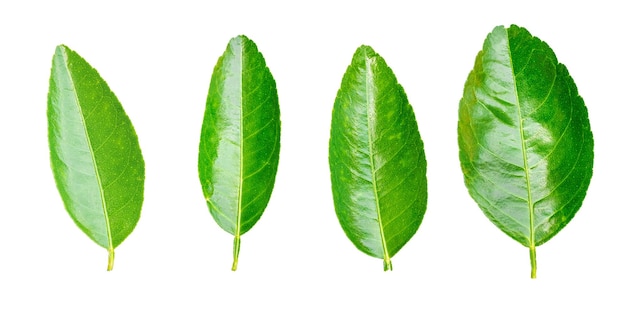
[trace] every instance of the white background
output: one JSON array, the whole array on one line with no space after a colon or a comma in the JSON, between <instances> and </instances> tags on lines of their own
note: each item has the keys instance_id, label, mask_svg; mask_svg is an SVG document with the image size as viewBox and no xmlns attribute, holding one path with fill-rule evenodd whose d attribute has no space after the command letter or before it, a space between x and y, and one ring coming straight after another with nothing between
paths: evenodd
<instances>
[{"instance_id":1,"label":"white background","mask_svg":"<svg viewBox=\"0 0 626 313\"><path fill-rule=\"evenodd\" d=\"M535 311L624 312L626 215L624 176L625 60L623 9L606 1L565 2L535 1L440 1L430 5L385 1L248 2L222 0L215 4L112 1L93 3L86 1L22 1L0 6L0 312L205 312L209 311L310 312L338 311L505 312ZM561 62L567 66L586 103L595 140L594 174L583 206L569 225L550 241L537 249L538 278L531 281L528 251L491 224L467 193L459 164L456 132L458 104L466 78L487 34L497 25L520 24L550 45ZM383 272L383 262L359 252L343 233L334 214L327 158L332 105L342 77L358 45L369 44L389 63L413 104L426 151L429 189L428 209L417 235L393 258L394 272ZM56 44L67 44L96 68L119 98L136 129L146 164L145 199L141 218L134 232L116 249L115 270L106 273L106 253L76 227L64 209L50 170L47 137L46 102L51 62ZM231 272L232 237L217 226L207 210L197 176L197 150L205 102L213 66L231 38L243 33L256 42L277 82L282 122L282 147L274 194L260 222L243 237L238 272Z\"/></svg>"}]
</instances>

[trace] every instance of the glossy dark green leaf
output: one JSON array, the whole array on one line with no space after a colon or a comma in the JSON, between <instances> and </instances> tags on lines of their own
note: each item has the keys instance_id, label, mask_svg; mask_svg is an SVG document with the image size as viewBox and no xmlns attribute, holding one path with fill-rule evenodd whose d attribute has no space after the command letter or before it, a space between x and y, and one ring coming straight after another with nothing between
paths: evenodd
<instances>
[{"instance_id":1,"label":"glossy dark green leaf","mask_svg":"<svg viewBox=\"0 0 626 313\"><path fill-rule=\"evenodd\" d=\"M280 145L280 116L276 84L262 56L253 41L244 36L239 36L230 40L225 52L218 60L212 75L201 134L198 165L200 181L210 213L220 227L234 236L234 260L232 269L236 271L240 244L240 236L249 231L259 219L267 206L274 184L278 164Z\"/></svg>"},{"instance_id":2,"label":"glossy dark green leaf","mask_svg":"<svg viewBox=\"0 0 626 313\"><path fill-rule=\"evenodd\" d=\"M57 47L53 58L48 98L48 135L51 158L51 164L56 184L68 212L80 229L99 245L107 249L109 253L108 271L112 269L114 257L114 249L131 233L138 221L143 200L144 180L144 163L134 128L118 100L97 71L75 52L62 45Z\"/></svg>"},{"instance_id":3,"label":"glossy dark green leaf","mask_svg":"<svg viewBox=\"0 0 626 313\"><path fill-rule=\"evenodd\" d=\"M533 36L525 29L514 25L507 29L502 26L497 27L487 37L466 83L459 111L458 138L461 165L469 192L489 219L505 233L529 249L531 258L531 278L536 276L536 247L546 242L560 231L570 221L581 206L591 179L593 162L593 140L586 108L566 67L558 62L556 56L546 43Z\"/></svg>"},{"instance_id":4,"label":"glossy dark green leaf","mask_svg":"<svg viewBox=\"0 0 626 313\"><path fill-rule=\"evenodd\" d=\"M391 259L409 240L417 231L426 209L427 196L426 163L422 142L413 110L402 87L382 57L369 46L361 46L357 50L344 76L334 104L329 149L329 158L333 196L336 213L345 233L358 249L369 255L383 259L385 270L392 270Z\"/></svg>"}]
</instances>

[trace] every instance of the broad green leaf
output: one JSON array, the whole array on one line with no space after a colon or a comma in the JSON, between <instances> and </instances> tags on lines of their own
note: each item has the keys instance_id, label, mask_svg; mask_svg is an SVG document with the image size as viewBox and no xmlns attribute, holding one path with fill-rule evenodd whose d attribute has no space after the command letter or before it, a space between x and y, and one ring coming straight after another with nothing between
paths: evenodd
<instances>
[{"instance_id":1,"label":"broad green leaf","mask_svg":"<svg viewBox=\"0 0 626 313\"><path fill-rule=\"evenodd\" d=\"M530 250L531 266L531 278L536 277L536 247L546 242L560 231L570 221L581 206L591 179L593 162L593 140L586 108L566 67L558 62L556 56L546 43L533 36L525 29L514 25L509 28L498 26L487 37L466 82L459 110L458 139L460 151L460 161L469 193L490 220L504 232Z\"/></svg>"},{"instance_id":2,"label":"broad green leaf","mask_svg":"<svg viewBox=\"0 0 626 313\"><path fill-rule=\"evenodd\" d=\"M48 135L52 168L57 187L69 214L80 229L99 245L107 249L109 254L108 270L112 270L114 258L114 249L131 233L138 221L143 200L144 180L144 163L134 128L118 100L97 71L75 52L60 44L56 49L52 64L48 98Z\"/></svg>"},{"instance_id":3,"label":"broad green leaf","mask_svg":"<svg viewBox=\"0 0 626 313\"><path fill-rule=\"evenodd\" d=\"M259 219L267 206L274 184L278 164L280 145L280 116L276 84L262 56L253 41L244 36L239 36L230 40L225 52L218 60L212 75L201 133L198 164L199 176L203 191L210 213L221 228L234 236L233 259L232 271L236 270L240 245L240 237L252 228Z\"/></svg>"},{"instance_id":4,"label":"broad green leaf","mask_svg":"<svg viewBox=\"0 0 626 313\"><path fill-rule=\"evenodd\" d=\"M382 57L369 46L361 46L356 50L351 63L343 77L333 108L329 153L332 188L335 208L340 224L348 237L358 249L371 256L383 259L385 270L392 270L391 259L409 240L417 231L425 212L427 199L426 162L422 142L413 110L402 87Z\"/></svg>"}]
</instances>

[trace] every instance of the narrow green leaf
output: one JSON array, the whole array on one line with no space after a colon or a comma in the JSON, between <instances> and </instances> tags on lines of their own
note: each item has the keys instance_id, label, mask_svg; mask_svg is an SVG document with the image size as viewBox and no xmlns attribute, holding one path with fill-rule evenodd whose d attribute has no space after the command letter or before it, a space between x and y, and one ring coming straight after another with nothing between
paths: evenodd
<instances>
[{"instance_id":1,"label":"narrow green leaf","mask_svg":"<svg viewBox=\"0 0 626 313\"><path fill-rule=\"evenodd\" d=\"M79 54L60 44L56 49L52 64L48 100L48 135L51 159L51 165L57 187L69 214L80 229L99 245L107 249L109 253L108 270L113 269L114 249L131 233L138 221L143 200L144 180L144 163L134 128L118 100L106 83L94 69Z\"/></svg>"},{"instance_id":2,"label":"narrow green leaf","mask_svg":"<svg viewBox=\"0 0 626 313\"><path fill-rule=\"evenodd\" d=\"M199 176L205 198L211 214L220 227L234 236L233 252L234 256L232 271L236 270L240 245L240 237L252 228L259 219L267 206L274 184L278 164L280 145L280 116L276 86L273 78L254 42L244 36L239 36L230 40L225 52L218 60L212 75L201 133L198 164Z\"/></svg>"},{"instance_id":3,"label":"narrow green leaf","mask_svg":"<svg viewBox=\"0 0 626 313\"><path fill-rule=\"evenodd\" d=\"M530 250L532 279L536 276L536 247L546 242L560 231L570 221L581 206L591 179L593 163L593 140L586 108L566 67L558 62L556 56L546 43L533 36L525 29L512 25L509 29L499 25L487 37L466 82L463 97L460 101L458 135L460 161L469 193L490 220L504 232Z\"/></svg>"},{"instance_id":4,"label":"narrow green leaf","mask_svg":"<svg viewBox=\"0 0 626 313\"><path fill-rule=\"evenodd\" d=\"M343 79L334 104L329 147L329 158L334 205L340 224L348 237L358 249L371 256L384 260L384 270L392 270L391 259L409 240L417 231L426 209L427 196L426 163L422 142L413 110L402 87L382 57L369 46L361 46L356 51Z\"/></svg>"}]
</instances>

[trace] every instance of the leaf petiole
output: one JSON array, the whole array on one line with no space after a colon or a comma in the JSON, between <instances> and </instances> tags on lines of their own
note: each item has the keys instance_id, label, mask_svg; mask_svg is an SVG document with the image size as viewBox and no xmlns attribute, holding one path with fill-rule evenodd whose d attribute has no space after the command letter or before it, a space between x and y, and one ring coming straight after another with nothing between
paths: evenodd
<instances>
[{"instance_id":1,"label":"leaf petiole","mask_svg":"<svg viewBox=\"0 0 626 313\"><path fill-rule=\"evenodd\" d=\"M237 269L238 262L238 258L240 247L240 236L236 235L234 238L234 242L233 251L234 259L231 270L234 271L238 270Z\"/></svg>"},{"instance_id":2,"label":"leaf petiole","mask_svg":"<svg viewBox=\"0 0 626 313\"><path fill-rule=\"evenodd\" d=\"M114 261L114 250L115 249L111 248L109 249L108 250L108 262L107 271L111 271L113 269Z\"/></svg>"},{"instance_id":3,"label":"leaf petiole","mask_svg":"<svg viewBox=\"0 0 626 313\"><path fill-rule=\"evenodd\" d=\"M531 269L531 278L534 279L536 278L536 270L537 266L536 261L536 254L535 247L534 245L530 247L529 246L530 251Z\"/></svg>"},{"instance_id":4,"label":"leaf petiole","mask_svg":"<svg viewBox=\"0 0 626 313\"><path fill-rule=\"evenodd\" d=\"M386 270L392 271L392 266L391 259L386 255L384 259L384 271L388 271Z\"/></svg>"}]
</instances>

